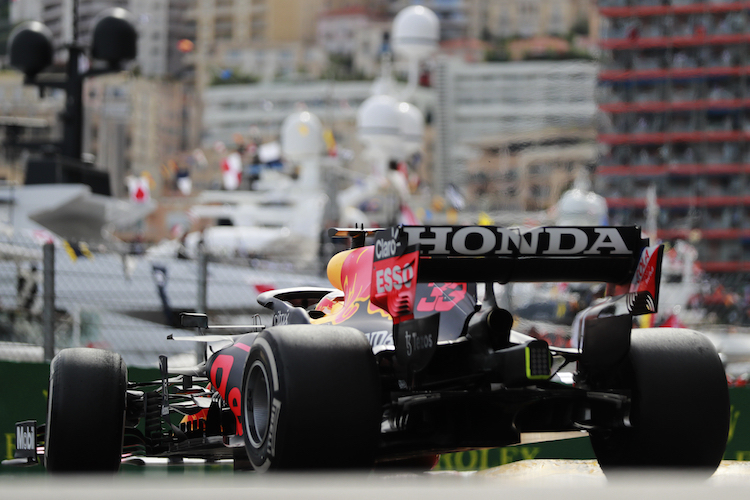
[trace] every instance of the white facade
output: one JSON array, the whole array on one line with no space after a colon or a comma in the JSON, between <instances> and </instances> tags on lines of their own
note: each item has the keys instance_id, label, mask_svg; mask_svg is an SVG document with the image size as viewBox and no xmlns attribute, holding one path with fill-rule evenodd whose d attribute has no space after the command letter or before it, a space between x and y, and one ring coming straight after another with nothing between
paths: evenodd
<instances>
[{"instance_id":1,"label":"white facade","mask_svg":"<svg viewBox=\"0 0 750 500\"><path fill-rule=\"evenodd\" d=\"M417 4L423 5L433 11L438 17L440 21L440 36L441 40L461 39L466 38L469 21L468 10L468 6L465 0L422 0L418 1L410 0L396 0L391 3L390 10L394 15L398 12L410 5Z\"/></svg>"},{"instance_id":2,"label":"white facade","mask_svg":"<svg viewBox=\"0 0 750 500\"><path fill-rule=\"evenodd\" d=\"M349 81L343 82L319 80L299 83L277 82L270 84L242 85L224 85L209 87L203 94L203 135L201 143L204 147L212 146L218 141L228 145L232 143L234 133L245 137L260 135L263 140L278 139L283 121L293 113L306 110L317 116L326 128L331 128L344 148L359 149L359 141L356 137L356 114L362 102L372 95L373 81ZM410 101L425 114L432 113L435 103L435 93L429 89L418 89ZM396 93L402 92L402 86L397 86Z\"/></svg>"},{"instance_id":3,"label":"white facade","mask_svg":"<svg viewBox=\"0 0 750 500\"><path fill-rule=\"evenodd\" d=\"M351 124L353 132L357 108L370 94L372 82L338 82L316 81L298 84L282 83L251 85L225 85L210 87L203 94L204 109L203 114L203 145L209 146L218 141L228 144L232 143L232 135L239 134L246 137L251 135L251 128L265 138L277 138L285 118L303 107L320 118L326 124L347 122Z\"/></svg>"},{"instance_id":4,"label":"white facade","mask_svg":"<svg viewBox=\"0 0 750 500\"><path fill-rule=\"evenodd\" d=\"M369 24L368 17L364 11L358 12L350 12L334 13L321 16L318 21L317 30L317 43L329 54L343 54L352 55L355 49L355 41L359 32Z\"/></svg>"},{"instance_id":5,"label":"white facade","mask_svg":"<svg viewBox=\"0 0 750 500\"><path fill-rule=\"evenodd\" d=\"M437 88L435 169L433 181L439 193L450 183L460 184L466 161L476 153L467 146L468 142L518 132L537 130L549 127L579 127L593 123L596 110L594 95L597 73L597 64L584 61L495 63L467 64L455 59L440 58L433 81Z\"/></svg>"},{"instance_id":6,"label":"white facade","mask_svg":"<svg viewBox=\"0 0 750 500\"><path fill-rule=\"evenodd\" d=\"M138 33L138 54L137 59L142 74L149 76L158 76L166 74L167 70L169 19L169 1L156 2L148 0L129 0L129 10L136 16Z\"/></svg>"},{"instance_id":7,"label":"white facade","mask_svg":"<svg viewBox=\"0 0 750 500\"><path fill-rule=\"evenodd\" d=\"M371 23L356 32L354 43L353 64L354 69L369 77L373 78L380 74L380 67L384 32L390 32L391 22L380 21Z\"/></svg>"},{"instance_id":8,"label":"white facade","mask_svg":"<svg viewBox=\"0 0 750 500\"><path fill-rule=\"evenodd\" d=\"M42 12L42 0L20 0L18 1L12 1L10 4L9 16L11 24L14 24L22 21L35 20L40 20Z\"/></svg>"},{"instance_id":9,"label":"white facade","mask_svg":"<svg viewBox=\"0 0 750 500\"><path fill-rule=\"evenodd\" d=\"M247 75L251 75L265 82L270 82L279 77L295 77L302 69L312 77L317 78L327 64L327 56L318 46L307 46L297 43L291 43L263 44L239 47L232 43L218 43L212 63L215 67L238 72Z\"/></svg>"}]
</instances>

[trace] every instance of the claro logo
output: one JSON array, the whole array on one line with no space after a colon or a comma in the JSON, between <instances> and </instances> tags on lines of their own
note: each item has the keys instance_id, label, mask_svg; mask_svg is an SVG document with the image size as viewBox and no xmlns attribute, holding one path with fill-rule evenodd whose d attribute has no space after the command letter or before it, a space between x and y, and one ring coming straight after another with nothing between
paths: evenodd
<instances>
[{"instance_id":1,"label":"claro logo","mask_svg":"<svg viewBox=\"0 0 750 500\"><path fill-rule=\"evenodd\" d=\"M389 258L395 256L399 245L393 240L377 240L375 243L375 257L377 260L381 260Z\"/></svg>"},{"instance_id":2,"label":"claro logo","mask_svg":"<svg viewBox=\"0 0 750 500\"><path fill-rule=\"evenodd\" d=\"M578 255L629 255L634 251L625 242L639 237L639 230L634 227L623 228L607 227L545 227L535 228L523 233L518 228L486 227L469 226L457 228L453 227L431 227L407 226L402 228L408 233L408 245L420 244L420 253L428 255L458 255L469 256L492 255L529 255L555 256Z\"/></svg>"}]
</instances>

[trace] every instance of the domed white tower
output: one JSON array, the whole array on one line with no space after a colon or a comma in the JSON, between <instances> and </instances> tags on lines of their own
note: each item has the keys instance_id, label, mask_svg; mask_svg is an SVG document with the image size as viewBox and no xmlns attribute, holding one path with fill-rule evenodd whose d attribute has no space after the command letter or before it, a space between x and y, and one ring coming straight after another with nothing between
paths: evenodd
<instances>
[{"instance_id":1,"label":"domed white tower","mask_svg":"<svg viewBox=\"0 0 750 500\"><path fill-rule=\"evenodd\" d=\"M419 68L420 60L427 58L437 49L440 38L440 28L438 16L430 9L420 5L414 5L401 10L396 16L392 24L391 41L394 52L397 56L408 60L408 82L402 96L402 100L409 100L416 89L419 76Z\"/></svg>"},{"instance_id":2,"label":"domed white tower","mask_svg":"<svg viewBox=\"0 0 750 500\"><path fill-rule=\"evenodd\" d=\"M303 111L288 116L282 124L281 131L281 135L282 151L285 157L293 161L300 161L312 155L317 155L321 154L324 148L324 143L322 135L322 125L319 119L313 114L307 111Z\"/></svg>"},{"instance_id":3,"label":"domed white tower","mask_svg":"<svg viewBox=\"0 0 750 500\"><path fill-rule=\"evenodd\" d=\"M402 142L402 158L407 158L411 155L421 150L424 136L425 121L423 113L415 106L406 102L402 102L398 104L398 109L400 117L400 131Z\"/></svg>"},{"instance_id":4,"label":"domed white tower","mask_svg":"<svg viewBox=\"0 0 750 500\"><path fill-rule=\"evenodd\" d=\"M608 224L608 210L605 198L590 190L590 182L585 172L580 172L575 181L573 189L564 192L556 206L556 225L565 226L599 226Z\"/></svg>"},{"instance_id":5,"label":"domed white tower","mask_svg":"<svg viewBox=\"0 0 750 500\"><path fill-rule=\"evenodd\" d=\"M418 60L432 54L438 46L440 35L439 19L433 11L421 5L414 5L401 10L393 20L391 39L394 52L399 56L412 60Z\"/></svg>"},{"instance_id":6,"label":"domed white tower","mask_svg":"<svg viewBox=\"0 0 750 500\"><path fill-rule=\"evenodd\" d=\"M280 137L283 155L288 160L300 164L301 168L301 181L308 187L317 187L319 181L320 157L324 150L323 129L321 122L316 116L308 111L302 111L288 116L282 124Z\"/></svg>"},{"instance_id":7,"label":"domed white tower","mask_svg":"<svg viewBox=\"0 0 750 500\"><path fill-rule=\"evenodd\" d=\"M377 168L384 173L386 162L392 158L396 158L400 155L402 147L401 130L401 115L399 108L398 101L392 96L382 94L372 96L363 102L357 112L357 124L358 136L368 153L377 159L378 163Z\"/></svg>"}]
</instances>

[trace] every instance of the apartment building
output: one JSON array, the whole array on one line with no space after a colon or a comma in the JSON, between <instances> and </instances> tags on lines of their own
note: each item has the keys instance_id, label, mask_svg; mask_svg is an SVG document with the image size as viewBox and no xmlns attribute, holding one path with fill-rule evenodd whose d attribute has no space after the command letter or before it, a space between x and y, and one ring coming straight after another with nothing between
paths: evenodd
<instances>
[{"instance_id":1,"label":"apartment building","mask_svg":"<svg viewBox=\"0 0 750 500\"><path fill-rule=\"evenodd\" d=\"M598 192L607 198L611 222L645 224L647 215L646 188L655 185L658 205L658 237L663 240L688 239L697 246L701 268L711 273L733 273L750 270L750 221L748 164L750 160L750 81L747 76L750 65L747 3L719 0L673 0L666 2L651 0L601 0L598 7L602 18L600 45L605 57L598 78L598 106L609 117L609 127L598 136L606 152L598 169Z\"/></svg>"},{"instance_id":2,"label":"apartment building","mask_svg":"<svg viewBox=\"0 0 750 500\"><path fill-rule=\"evenodd\" d=\"M131 78L121 73L92 79L88 84L85 98L86 126L84 132L84 151L92 155L96 164L110 173L113 194L118 197L127 195L124 179L127 175L147 172L156 182L152 195L159 195L161 186L161 166L170 158L186 149L184 133L186 86L179 82L164 82L151 79Z\"/></svg>"},{"instance_id":3,"label":"apartment building","mask_svg":"<svg viewBox=\"0 0 750 500\"><path fill-rule=\"evenodd\" d=\"M202 90L209 86L214 75L223 69L229 69L268 79L279 73L290 72L308 63L314 66L318 58L312 46L315 40L316 19L326 6L325 0L197 0L194 7L186 12L186 19L195 25L196 34L195 49L189 58L195 67L198 90Z\"/></svg>"},{"instance_id":4,"label":"apartment building","mask_svg":"<svg viewBox=\"0 0 750 500\"><path fill-rule=\"evenodd\" d=\"M196 36L196 26L194 21L185 18L186 13L196 4L197 0L129 0L127 8L134 14L139 35L137 60L141 75L152 77L168 77L190 82L194 79L194 69L187 59L186 54L190 52ZM187 46L179 44L183 39L189 42Z\"/></svg>"},{"instance_id":5,"label":"apartment building","mask_svg":"<svg viewBox=\"0 0 750 500\"><path fill-rule=\"evenodd\" d=\"M595 127L549 127L525 132L509 133L470 142L481 151L481 155L467 162L467 177L464 187L467 205L470 209L479 210L494 215L498 212L524 214L548 210L556 205L565 191L569 189L579 175L590 173L596 164L598 154ZM518 219L522 220L528 215L519 215Z\"/></svg>"},{"instance_id":6,"label":"apartment building","mask_svg":"<svg viewBox=\"0 0 750 500\"><path fill-rule=\"evenodd\" d=\"M545 36L563 36L570 32L574 25L582 19L588 19L590 9L588 0L463 0L467 6L467 29L470 37L483 39L494 38L530 37Z\"/></svg>"},{"instance_id":7,"label":"apartment building","mask_svg":"<svg viewBox=\"0 0 750 500\"><path fill-rule=\"evenodd\" d=\"M469 169L471 163L481 157L483 150L502 148L510 135L545 130L586 129L594 125L596 113L594 90L596 85L597 65L588 61L487 63L467 64L460 60L440 57L433 77L436 90L435 121L436 144L433 183L437 192L441 192L450 184L465 185L476 172ZM506 196L502 191L486 193L497 202ZM493 161L486 167L499 175L499 162Z\"/></svg>"}]
</instances>

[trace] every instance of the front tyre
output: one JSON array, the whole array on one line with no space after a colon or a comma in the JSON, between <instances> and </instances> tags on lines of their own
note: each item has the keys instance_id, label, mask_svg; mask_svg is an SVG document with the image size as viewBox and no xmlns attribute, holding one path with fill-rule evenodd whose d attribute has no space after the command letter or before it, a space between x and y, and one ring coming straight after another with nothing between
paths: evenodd
<instances>
[{"instance_id":1,"label":"front tyre","mask_svg":"<svg viewBox=\"0 0 750 500\"><path fill-rule=\"evenodd\" d=\"M259 334L252 346L246 363L242 391L243 432L249 460L256 471L276 470L368 468L373 464L378 440L381 412L379 375L370 345L362 333L352 328L318 325L289 325L271 328Z\"/></svg>"},{"instance_id":2,"label":"front tyre","mask_svg":"<svg viewBox=\"0 0 750 500\"><path fill-rule=\"evenodd\" d=\"M45 443L45 465L49 472L115 472L119 470L123 444L127 381L127 369L120 355L104 350L83 348L64 349L51 361Z\"/></svg>"},{"instance_id":3,"label":"front tyre","mask_svg":"<svg viewBox=\"0 0 750 500\"><path fill-rule=\"evenodd\" d=\"M633 330L630 351L625 361L612 378L610 389L630 389L632 396L631 427L590 431L591 443L600 465L605 473L636 467L691 469L709 476L716 470L724 454L729 430L729 395L724 369L714 346L705 336L690 330L666 328Z\"/></svg>"}]
</instances>

